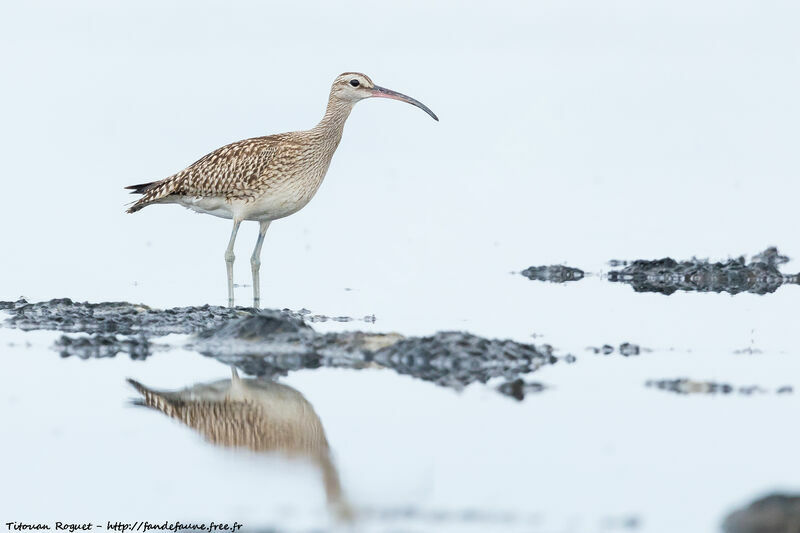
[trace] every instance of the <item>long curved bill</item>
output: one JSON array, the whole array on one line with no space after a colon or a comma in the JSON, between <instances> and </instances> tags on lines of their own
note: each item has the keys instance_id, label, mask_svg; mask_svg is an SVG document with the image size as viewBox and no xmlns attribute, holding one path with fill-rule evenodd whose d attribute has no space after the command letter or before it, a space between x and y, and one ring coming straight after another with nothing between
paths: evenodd
<instances>
[{"instance_id":1,"label":"long curved bill","mask_svg":"<svg viewBox=\"0 0 800 533\"><path fill-rule=\"evenodd\" d=\"M372 96L393 99L405 102L415 106L423 110L436 121L439 121L438 117L426 106L417 100L398 92L378 86L374 86L372 89Z\"/></svg>"}]
</instances>

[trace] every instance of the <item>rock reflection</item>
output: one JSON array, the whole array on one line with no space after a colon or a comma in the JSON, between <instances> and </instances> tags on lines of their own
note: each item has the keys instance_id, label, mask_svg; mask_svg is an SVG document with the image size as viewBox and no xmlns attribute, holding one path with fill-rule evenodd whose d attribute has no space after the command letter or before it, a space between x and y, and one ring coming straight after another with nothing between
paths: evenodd
<instances>
[{"instance_id":1,"label":"rock reflection","mask_svg":"<svg viewBox=\"0 0 800 533\"><path fill-rule=\"evenodd\" d=\"M313 407L301 393L292 387L267 379L241 379L234 368L232 379L197 384L178 391L162 391L151 389L132 379L127 379L143 397L133 403L157 410L195 430L211 443L219 446L248 449L260 453L276 453L310 460L321 472L328 505L341 520L352 520L352 511L343 494L338 472L332 460L329 445L321 422Z\"/></svg>"},{"instance_id":2,"label":"rock reflection","mask_svg":"<svg viewBox=\"0 0 800 533\"><path fill-rule=\"evenodd\" d=\"M127 353L134 360L143 360L152 355L153 348L148 338L144 336L134 336L122 338L112 335L94 334L96 335L72 337L63 334L54 344L54 348L63 358L72 357L77 357L81 359L89 359L114 357L120 353Z\"/></svg>"}]
</instances>

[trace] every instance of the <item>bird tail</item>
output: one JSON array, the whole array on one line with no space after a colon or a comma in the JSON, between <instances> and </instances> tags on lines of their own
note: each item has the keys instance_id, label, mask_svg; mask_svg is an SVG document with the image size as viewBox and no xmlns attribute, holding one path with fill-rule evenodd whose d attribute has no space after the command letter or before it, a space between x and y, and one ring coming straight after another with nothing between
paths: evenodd
<instances>
[{"instance_id":1,"label":"bird tail","mask_svg":"<svg viewBox=\"0 0 800 533\"><path fill-rule=\"evenodd\" d=\"M158 182L154 182L142 183L143 184L132 185L124 187L127 190L131 190L131 194L144 194Z\"/></svg>"},{"instance_id":2,"label":"bird tail","mask_svg":"<svg viewBox=\"0 0 800 533\"><path fill-rule=\"evenodd\" d=\"M131 190L131 194L138 194L145 195L161 183L161 181L155 181L151 182L123 187L127 190ZM150 203L150 198L144 197L132 203L126 211L128 213L133 213L141 209Z\"/></svg>"}]
</instances>

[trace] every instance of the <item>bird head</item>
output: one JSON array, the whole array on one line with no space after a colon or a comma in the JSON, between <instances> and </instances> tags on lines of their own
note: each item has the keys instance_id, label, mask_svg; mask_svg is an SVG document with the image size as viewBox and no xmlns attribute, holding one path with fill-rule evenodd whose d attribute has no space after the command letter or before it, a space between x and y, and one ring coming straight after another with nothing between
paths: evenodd
<instances>
[{"instance_id":1,"label":"bird head","mask_svg":"<svg viewBox=\"0 0 800 533\"><path fill-rule=\"evenodd\" d=\"M364 99L374 97L394 99L408 103L417 107L424 111L435 120L438 121L438 117L426 106L415 99L395 91L375 85L369 77L360 73L349 72L339 75L335 80L332 87L332 97L353 104Z\"/></svg>"}]
</instances>

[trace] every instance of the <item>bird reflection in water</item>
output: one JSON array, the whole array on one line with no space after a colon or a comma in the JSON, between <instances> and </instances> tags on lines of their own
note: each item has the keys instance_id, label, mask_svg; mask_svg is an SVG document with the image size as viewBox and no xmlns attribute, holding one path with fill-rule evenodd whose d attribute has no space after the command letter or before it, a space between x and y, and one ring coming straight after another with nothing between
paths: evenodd
<instances>
[{"instance_id":1,"label":"bird reflection in water","mask_svg":"<svg viewBox=\"0 0 800 533\"><path fill-rule=\"evenodd\" d=\"M127 379L143 397L133 403L158 410L197 431L213 444L228 447L246 448L256 452L278 453L308 459L321 470L328 505L339 519L352 521L352 510L343 495L338 472L332 461L330 450L321 421L312 406L300 392L289 386L267 379L241 379L236 370L232 367L232 379L199 384L177 391L160 391L151 389L132 379Z\"/></svg>"}]
</instances>

